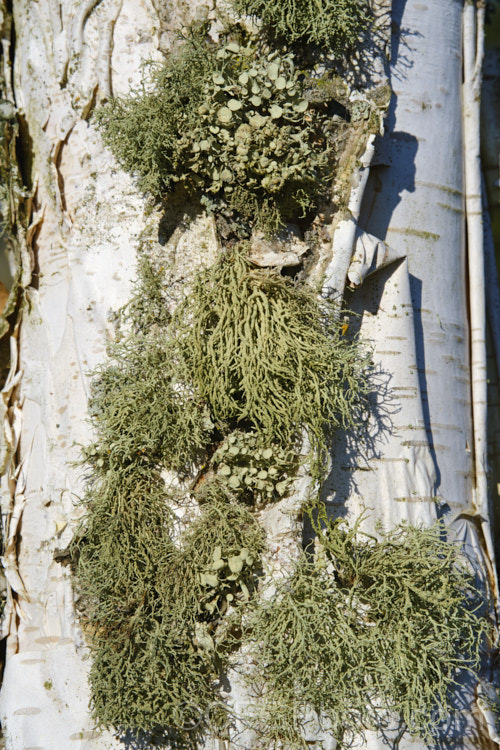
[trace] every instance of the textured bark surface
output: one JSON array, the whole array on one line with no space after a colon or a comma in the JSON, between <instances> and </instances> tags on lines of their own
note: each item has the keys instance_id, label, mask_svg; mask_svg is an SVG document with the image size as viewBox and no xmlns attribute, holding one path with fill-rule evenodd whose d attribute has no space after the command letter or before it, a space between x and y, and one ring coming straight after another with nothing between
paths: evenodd
<instances>
[{"instance_id":1,"label":"textured bark surface","mask_svg":"<svg viewBox=\"0 0 500 750\"><path fill-rule=\"evenodd\" d=\"M10 588L4 625L7 653L0 709L8 750L110 750L127 746L108 732L95 729L88 710L87 652L75 615L69 568L54 561L54 550L67 547L82 511L75 503L84 488L80 470L72 465L90 434L85 419L90 370L106 358L106 342L112 334L107 314L128 300L138 246L142 243L174 260L179 278L186 276L201 262L210 263L218 250L211 223L202 218L175 233L167 244L158 234L159 214L145 212L145 202L129 176L119 170L88 119L95 105L111 93L124 93L141 79L141 61L160 58L180 26L196 12L196 2L141 0L14 0L15 48L12 93L22 121L23 149L32 159L33 211L23 254L24 299L17 327L12 332L11 372L3 390L5 475L1 487L7 544L3 560ZM379 519L388 529L401 520L427 524L442 514L467 544L481 579L490 582L493 563L475 501L465 235L461 90L462 72L462 0L395 0L391 73L393 94L385 136L376 140L373 154L361 138L352 162L357 163L349 211L334 221L334 246L326 245L317 270L326 269L326 291L342 291L346 277L355 289L348 304L360 313L361 336L373 342L377 395L366 431L360 436L340 436L332 452L332 468L323 494L334 512L351 518L367 507L369 528ZM493 745L475 700L475 684L465 686L439 747L488 748ZM297 544L297 523L285 508L271 508L265 520L279 560ZM421 742L393 738L387 742L395 747L425 747ZM384 747L382 737L368 735L365 747ZM201 235L207 245L204 259L197 254ZM387 29L389 2L379 4ZM290 499L288 511L296 507L298 496Z\"/></svg>"}]
</instances>

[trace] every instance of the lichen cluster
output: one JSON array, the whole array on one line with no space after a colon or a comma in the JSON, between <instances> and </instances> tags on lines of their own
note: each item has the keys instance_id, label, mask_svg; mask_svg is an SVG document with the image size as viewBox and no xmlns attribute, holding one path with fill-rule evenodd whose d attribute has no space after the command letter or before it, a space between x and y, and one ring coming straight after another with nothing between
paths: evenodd
<instances>
[{"instance_id":1,"label":"lichen cluster","mask_svg":"<svg viewBox=\"0 0 500 750\"><path fill-rule=\"evenodd\" d=\"M323 67L313 60L298 59L295 53L274 46L257 34L251 34L241 25L230 25L216 45L207 33L208 27L202 24L196 27L163 65L152 70L150 85L126 97L112 99L97 113L104 139L124 168L135 174L140 188L159 201L176 188L199 200L208 209L226 214L234 232L241 239L257 227L274 233L289 219L311 219L321 200L326 198L332 182L336 155L335 138L340 126L331 116L327 102L317 103L308 99L311 83L320 77L324 82L336 77L334 71Z\"/></svg>"},{"instance_id":2,"label":"lichen cluster","mask_svg":"<svg viewBox=\"0 0 500 750\"><path fill-rule=\"evenodd\" d=\"M90 677L93 713L100 724L123 730L130 728L150 731L156 727L166 727L181 739L196 725L202 731L217 715L219 726L225 714L217 689L231 646L231 642L218 635L225 627L224 616L229 605L234 613L240 602L247 600L254 588L263 544L263 534L252 514L215 483L205 492L198 516L180 536L175 535L172 511L175 506L175 495L167 490L158 472L139 459L127 464L115 459L95 474L86 496L88 511L86 522L72 541L72 553L77 569L82 620L92 654ZM223 563L216 571L213 564Z\"/></svg>"},{"instance_id":3,"label":"lichen cluster","mask_svg":"<svg viewBox=\"0 0 500 750\"><path fill-rule=\"evenodd\" d=\"M203 102L204 83L216 69L213 46L203 40L199 40L199 34L195 34L170 56L166 66L152 66L150 87L145 85L132 96L112 99L96 113L96 119L101 129L104 141L118 158L123 168L137 176L139 189L158 199L171 190L182 174L182 152L178 143L180 135L194 127L198 116L198 108Z\"/></svg>"},{"instance_id":4,"label":"lichen cluster","mask_svg":"<svg viewBox=\"0 0 500 750\"><path fill-rule=\"evenodd\" d=\"M227 486L243 499L261 500L264 504L288 493L297 464L297 457L294 450L261 438L257 432L251 431L234 430L219 446L212 457L212 464L220 481Z\"/></svg>"},{"instance_id":5,"label":"lichen cluster","mask_svg":"<svg viewBox=\"0 0 500 750\"><path fill-rule=\"evenodd\" d=\"M122 328L130 327L127 335L122 336L119 327L117 338L109 347L110 361L95 371L89 406L89 413L95 429L96 443L84 449L84 457L93 466L107 466L111 460L125 464L139 459L146 464L160 465L183 474L187 473L195 460L209 440L212 425L206 407L190 385L182 379L177 365L175 343L164 335L171 319L162 291L164 272L156 268L143 255L138 268L139 281L134 297L120 315Z\"/></svg>"},{"instance_id":6,"label":"lichen cluster","mask_svg":"<svg viewBox=\"0 0 500 750\"><path fill-rule=\"evenodd\" d=\"M231 42L218 49L216 56L221 65L205 86L203 104L198 108L199 118L193 132L180 138L180 144L186 151L186 160L195 182L207 193L222 195L229 207L238 209L248 220L251 209L257 205L259 214L275 215L276 227L283 221L298 214L303 215L316 204L315 196L322 181L328 181L332 146L328 136L334 125L325 112L311 109L303 93L302 76L296 66L293 54L274 51L261 57L263 51L251 43L246 45ZM246 201L250 204L246 212L244 208Z\"/></svg>"},{"instance_id":7,"label":"lichen cluster","mask_svg":"<svg viewBox=\"0 0 500 750\"><path fill-rule=\"evenodd\" d=\"M88 510L72 545L81 614L93 659L90 675L93 713L98 723L115 728L153 731L159 724L185 740L190 729L223 731L225 711L219 692L221 678L241 630L240 605L249 605L256 592L265 540L253 510L286 494L299 463L297 452L302 433L310 433L312 463L321 464L328 433L336 425L352 422L351 407L362 391L360 348L344 339L329 310L306 287L267 270L253 268L241 247L225 252L211 270L199 272L172 316L168 312L168 275L144 256L139 263L139 280L133 299L117 317L117 338L109 347L109 361L95 372L89 406L95 441L83 449L83 462L90 472L84 504ZM165 469L187 480L199 475L191 490L165 485ZM307 397L303 378L307 379L314 395Z\"/></svg>"},{"instance_id":8,"label":"lichen cluster","mask_svg":"<svg viewBox=\"0 0 500 750\"><path fill-rule=\"evenodd\" d=\"M140 187L158 201L174 190L216 213L222 249L213 267L195 273L181 298L168 269L142 253L134 297L116 316L116 338L109 346L109 361L95 371L88 409L95 440L81 451L86 472L85 515L71 545L82 622L91 652L91 705L97 723L124 732L167 733L170 746L195 748L209 734L227 740L236 720L252 727L262 748L303 748L324 733L344 747L353 733L397 717L414 733L430 736L434 710L443 715L457 670L475 668L486 623L476 614L478 601L458 548L443 541L443 529L399 528L376 541L327 518L324 506L313 499L309 511L316 533L316 547L303 551L283 580L264 583L265 535L259 522L263 509L291 492L299 467L320 481L324 475L333 431L357 425L367 393L367 352L348 336L337 306L320 299L306 279L291 279L275 269L257 267L251 262L252 232L273 234L289 219L309 225L319 202L327 197L335 170L335 128L352 116L331 68L318 60L318 48L331 47L338 58L353 45L366 21L366 3L348 0L257 2L232 0L233 10L254 16L263 32L259 36L239 22L225 26L214 43L207 23L197 23L139 93L109 102L98 115L104 138L125 168L136 175ZM232 716L224 697L229 669L242 669L252 700L245 716ZM284 42L312 44L312 53L286 50ZM367 117L365 100L351 119ZM236 656L244 644L244 667Z\"/></svg>"},{"instance_id":9,"label":"lichen cluster","mask_svg":"<svg viewBox=\"0 0 500 750\"><path fill-rule=\"evenodd\" d=\"M289 43L297 43L317 45L326 51L340 57L357 45L361 33L367 26L369 19L369 6L365 0L230 0L232 6L236 12L249 15L261 22L264 30L268 33L285 39Z\"/></svg>"},{"instance_id":10,"label":"lichen cluster","mask_svg":"<svg viewBox=\"0 0 500 750\"><path fill-rule=\"evenodd\" d=\"M460 670L477 668L482 639L487 631L486 622L477 614L482 602L458 546L445 541L443 526L425 529L402 525L377 540L339 522L328 520L323 508L315 549L303 553L290 577L272 586L277 590L272 598L263 597L252 612L247 624L251 643L250 658L253 667L247 678L255 697L252 710L254 728L268 747L305 747L309 735L319 730L334 737L343 748L362 729L382 729L398 720L410 733L430 740L432 732L450 709L450 691Z\"/></svg>"},{"instance_id":11,"label":"lichen cluster","mask_svg":"<svg viewBox=\"0 0 500 750\"><path fill-rule=\"evenodd\" d=\"M234 427L247 426L256 431L264 442L286 446L295 445L304 429L316 454L325 453L332 428L351 426L364 384L362 373L367 359L360 348L344 337L332 304L320 301L311 288L294 282L274 271L253 267L240 248L233 248L212 268L198 275L189 294L180 306L173 322L176 344L182 352L182 359L188 381L209 406L212 419L221 427L225 423Z\"/></svg>"},{"instance_id":12,"label":"lichen cluster","mask_svg":"<svg viewBox=\"0 0 500 750\"><path fill-rule=\"evenodd\" d=\"M224 253L212 269L200 272L173 314L154 319L147 313L166 298L161 271L143 259L136 296L121 315L129 330L110 348L111 361L99 369L92 390L91 417L97 440L84 450L84 460L91 473L84 500L88 512L72 544L82 619L93 657L90 676L94 717L103 725L134 731L164 727L182 743L195 732L226 733L231 721L220 692L223 676L241 643L245 641L252 669L243 669L253 698L246 720L267 747L303 747L312 725L343 744L355 730L383 726L388 717L399 717L411 732L428 736L436 716L441 718L449 704L449 690L459 669L476 667L485 623L476 613L479 602L457 547L443 540L444 529L399 528L377 541L328 519L320 503L311 512L317 536L315 550L306 550L281 582L272 581L273 595L258 595L265 539L255 511L289 492L300 461L297 450L301 434L309 434L314 470L321 466L331 427L348 424L364 388L359 348L345 339L311 292L271 271L253 268L240 248ZM198 476L191 490L165 485L164 469L175 469L181 477Z\"/></svg>"}]
</instances>

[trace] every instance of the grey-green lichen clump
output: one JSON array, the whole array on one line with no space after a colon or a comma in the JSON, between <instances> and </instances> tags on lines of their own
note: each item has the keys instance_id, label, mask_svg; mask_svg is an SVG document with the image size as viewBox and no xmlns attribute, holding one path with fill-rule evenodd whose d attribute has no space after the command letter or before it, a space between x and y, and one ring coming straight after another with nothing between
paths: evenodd
<instances>
[{"instance_id":1,"label":"grey-green lichen clump","mask_svg":"<svg viewBox=\"0 0 500 750\"><path fill-rule=\"evenodd\" d=\"M159 201L176 188L200 199L207 209L226 212L238 236L248 235L253 227L275 232L288 220L313 216L320 200L325 198L332 180L335 155L335 134L338 127L325 106L312 105L305 96L308 82L318 65L299 63L292 52L273 48L240 26L232 26L217 46L207 34L207 28L202 25L192 32L162 66L153 69L151 85L126 97L113 99L97 113L105 143L111 148L124 168L136 175L140 188Z\"/></svg>"},{"instance_id":2,"label":"grey-green lichen clump","mask_svg":"<svg viewBox=\"0 0 500 750\"><path fill-rule=\"evenodd\" d=\"M288 447L267 440L256 431L245 431L237 429L230 433L213 454L212 463L221 482L232 489L242 500L251 499L264 504L284 495L289 491L293 475L297 467L297 456L292 446Z\"/></svg>"},{"instance_id":3,"label":"grey-green lichen clump","mask_svg":"<svg viewBox=\"0 0 500 750\"><path fill-rule=\"evenodd\" d=\"M110 346L110 361L95 371L89 409L98 442L85 450L85 457L95 465L97 461L107 464L112 459L126 464L139 458L150 464L161 465L182 474L187 472L208 441L212 427L206 406L190 384L183 380L176 355L175 343L164 334L170 320L166 300L162 294L163 271L153 267L146 257L141 257L139 269L139 281L135 296L120 315L122 328L128 325L130 333Z\"/></svg>"},{"instance_id":4,"label":"grey-green lichen clump","mask_svg":"<svg viewBox=\"0 0 500 750\"><path fill-rule=\"evenodd\" d=\"M346 335L338 308L319 298L304 274L300 280L252 263L252 236L255 230L272 235L289 220L309 231L318 206L329 199L338 162L336 130L371 114L364 99L359 116L331 62L353 46L367 21L366 3L349 0L292 3L232 0L233 10L254 16L264 33L257 35L241 22L226 24L215 43L208 22L195 23L163 65L154 68L150 82L130 97L110 100L97 115L105 141L147 194L159 203L169 193L215 215L221 251L212 267L195 273L182 296L169 267L141 252L135 296L116 316L116 337L109 347L109 360L94 373L89 409L95 440L81 451L87 475L84 516L71 545L82 625L91 651L91 704L96 723L137 736L141 746L154 746L160 734L170 747L196 748L210 735L226 742L238 720L250 725L265 748L302 748L320 736L313 726L345 747L352 732L383 725L388 716L399 718L411 731L429 738L434 718L445 713L456 670L476 668L485 622L476 615L477 597L456 547L442 540L443 529L400 528L377 541L328 519L319 500L308 508L316 533L316 547L303 552L282 581L272 581L262 597L266 538L259 521L264 508L291 493L299 467L318 481L324 476L333 431L357 425L366 402L368 354L361 345ZM241 646L254 666L242 669L253 701L245 716L234 716L225 698L228 668L238 669ZM318 49L329 47L332 54L318 63ZM294 43L311 44L312 55Z\"/></svg>"},{"instance_id":5,"label":"grey-green lichen clump","mask_svg":"<svg viewBox=\"0 0 500 750\"><path fill-rule=\"evenodd\" d=\"M180 536L174 539L173 509L177 498L166 489L159 474L138 458L132 465L113 460L96 472L87 494L87 519L72 543L72 554L76 564L82 621L92 655L90 677L93 714L100 725L111 726L123 731L129 729L150 731L157 727L167 728L176 735L178 742L185 741L192 729L218 731L224 726L225 709L216 689L233 643L225 635L225 616L229 607L234 616L240 604L247 601L254 589L264 543L263 534L253 515L215 483L205 489L199 515Z\"/></svg>"},{"instance_id":6,"label":"grey-green lichen clump","mask_svg":"<svg viewBox=\"0 0 500 750\"><path fill-rule=\"evenodd\" d=\"M313 290L273 271L253 267L241 248L236 247L226 253L214 267L198 275L189 294L180 306L172 324L188 382L209 406L212 419L219 425L247 426L258 433L265 444L294 445L305 429L314 452L320 457L325 452L332 429L351 425L364 388L363 374L367 359L360 346L344 338L333 304L320 301Z\"/></svg>"},{"instance_id":7,"label":"grey-green lichen clump","mask_svg":"<svg viewBox=\"0 0 500 750\"><path fill-rule=\"evenodd\" d=\"M303 748L313 732L334 737L342 748L364 729L382 729L397 720L412 734L431 740L432 732L450 709L450 692L460 670L473 670L479 665L480 647L488 628L485 620L477 614L482 602L458 546L445 542L443 526L425 529L402 525L378 540L336 521L329 521L323 508L323 524L317 527L318 535L314 551L306 551L296 564L292 575L277 584L274 597L261 599L248 619L251 670L246 674L255 698L252 708L253 726L267 747Z\"/></svg>"},{"instance_id":8,"label":"grey-green lichen clump","mask_svg":"<svg viewBox=\"0 0 500 750\"><path fill-rule=\"evenodd\" d=\"M353 731L383 725L389 716L401 718L411 732L429 736L435 716L442 716L449 705L449 690L459 668L476 668L485 622L475 614L479 601L456 546L443 542L443 529L400 528L377 541L329 520L321 503L310 510L317 536L315 551L306 550L270 597L258 595L266 540L254 511L288 493L299 464L297 445L303 431L308 432L313 452L312 469L318 477L331 427L352 423L355 406L365 390L359 347L346 341L313 293L269 270L253 268L240 247L224 253L212 269L200 272L173 316L165 312L167 288L160 268L142 258L136 296L120 316L128 331L110 348L111 360L96 375L90 404L96 441L84 451L84 462L91 472L84 501L88 511L72 543L82 621L93 658L91 670L92 709L97 723L124 731L166 729L179 745L202 740L207 731L225 738L233 720L220 692L223 677L242 642L251 647L253 669L243 669L254 699L246 719L268 747L303 747L313 719L343 747ZM197 477L189 489L166 485L163 471L174 468L183 477Z\"/></svg>"},{"instance_id":9,"label":"grey-green lichen clump","mask_svg":"<svg viewBox=\"0 0 500 750\"><path fill-rule=\"evenodd\" d=\"M80 612L93 657L90 675L93 713L98 723L122 730L151 731L161 724L183 742L195 724L198 731L222 732L228 717L218 689L231 652L239 646L240 608L251 606L261 569L265 539L252 508L277 500L288 491L298 463L296 444L303 430L309 432L315 465L321 464L328 431L336 424L352 422L349 410L363 390L359 348L343 338L329 310L305 287L270 271L251 266L242 247L225 252L211 270L198 272L188 293L171 316L167 272L143 254L139 263L139 279L133 299L117 316L117 338L109 347L109 361L95 372L90 401L90 416L96 440L83 450L83 462L90 472L84 501L87 513L72 543ZM165 485L164 470L174 471L183 479L198 477L189 490Z\"/></svg>"},{"instance_id":10,"label":"grey-green lichen clump","mask_svg":"<svg viewBox=\"0 0 500 750\"><path fill-rule=\"evenodd\" d=\"M231 5L236 12L252 16L261 21L264 29L272 34L285 39L289 43L299 42L306 45L318 45L328 52L341 57L359 42L360 33L366 28L369 20L369 6L367 0L230 0Z\"/></svg>"}]
</instances>

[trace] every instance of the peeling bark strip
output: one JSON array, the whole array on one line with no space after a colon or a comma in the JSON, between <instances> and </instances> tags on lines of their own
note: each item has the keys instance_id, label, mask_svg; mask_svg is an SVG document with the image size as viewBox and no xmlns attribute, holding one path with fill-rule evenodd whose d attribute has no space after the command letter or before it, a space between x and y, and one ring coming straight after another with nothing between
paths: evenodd
<instances>
[{"instance_id":1,"label":"peeling bark strip","mask_svg":"<svg viewBox=\"0 0 500 750\"><path fill-rule=\"evenodd\" d=\"M408 256L409 286L401 283L402 265L370 276L353 298L353 307L363 315L361 335L375 342L374 358L392 396L369 429L365 459L356 458L352 446L341 441L334 452L331 498L337 509L346 503L354 517L362 507L372 508L388 527L401 516L428 523L440 506L465 542L485 582L495 591L494 560L488 536L476 522L477 508L474 504L472 463L473 453L470 371L467 346L469 326L465 294L464 224L462 217L461 110L460 106L462 4L402 2L393 5L394 36L391 69L394 98L389 110L388 131L383 144L375 144L379 162L390 167L372 167L360 219L361 244L364 230ZM467 729L455 722L448 729L448 741L467 747L490 747L489 730L472 721ZM414 467L407 493L398 492L404 481L387 467ZM352 264L352 281L359 283L359 269L368 266L364 247ZM411 446L421 454L413 460L402 453ZM406 330L399 332L394 326L411 316ZM404 382L410 372L415 375L416 384ZM408 441L404 431L421 432ZM401 495L418 501L401 503ZM397 364L395 351L401 354L402 367ZM471 685L469 701L474 703L474 691ZM378 746L375 736L367 744ZM424 492L416 489L423 480ZM472 5L464 12L476 12ZM492 679L486 668L485 679Z\"/></svg>"},{"instance_id":2,"label":"peeling bark strip","mask_svg":"<svg viewBox=\"0 0 500 750\"><path fill-rule=\"evenodd\" d=\"M96 730L89 718L86 649L75 615L69 570L53 560L54 551L68 546L82 510L75 503L84 488L79 471L71 465L90 438L86 418L89 371L104 360L111 330L107 315L129 299L138 243L160 255L166 248L158 238L159 211L145 216L145 203L129 176L118 168L89 119L95 105L111 94L124 93L141 82L141 61L162 59L162 52L173 44L176 30L193 17L201 3L136 0L12 0L16 48L12 49L6 9L2 4L4 97L17 107L32 199L26 197L25 220L17 237L23 310L10 319L10 369L2 390L2 510L4 521L4 566L9 587L3 630L8 648L0 710L8 750L42 747L58 750L118 750L125 746L109 732ZM326 267L328 292L342 293L347 279L356 289L348 304L361 313L361 336L373 342L378 381L373 413L362 448L356 438L338 437L325 496L335 510L353 519L365 506L388 529L400 520L429 524L440 510L467 546L479 578L491 578L494 565L485 492L484 327L478 218L480 190L465 172L471 286L471 322L466 313L462 164L461 57L462 9L464 13L464 138L467 163L476 159L476 92L482 33L475 31L475 5L454 0L393 2L392 99L385 138L376 140L374 152L362 137L353 144L338 191L350 183L353 168L357 169L348 212L333 218L334 246L325 240L311 277L320 282ZM489 748L500 744L488 704L488 672L477 703L474 683L463 688L464 709L451 719L441 743L467 748ZM186 217L187 232L177 231L168 248L181 281L199 262L199 242L205 240L207 256L217 251L211 226L196 226ZM270 507L262 519L273 535L275 556L280 562L296 542L295 500L308 489L306 477L291 500L289 517ZM391 2L377 0L381 48L388 47L386 34ZM426 747L394 731L393 747ZM382 82L383 64L377 51L374 61L375 78ZM366 747L380 748L382 738L368 734ZM468 338L472 328L473 356L469 363Z\"/></svg>"},{"instance_id":3,"label":"peeling bark strip","mask_svg":"<svg viewBox=\"0 0 500 750\"><path fill-rule=\"evenodd\" d=\"M483 205L480 142L480 99L482 66L484 54L484 27L485 5L466 2L464 8L463 35L464 61L463 104L464 131L465 193L469 290L473 434L474 438L474 494L473 503L481 518L485 544L488 557L494 561L494 546L491 527L491 509L488 498L487 417L488 406L487 385L486 341L487 329L486 310L485 237L483 227ZM500 612L498 581L493 563L490 569L492 591L496 601L497 612Z\"/></svg>"}]
</instances>

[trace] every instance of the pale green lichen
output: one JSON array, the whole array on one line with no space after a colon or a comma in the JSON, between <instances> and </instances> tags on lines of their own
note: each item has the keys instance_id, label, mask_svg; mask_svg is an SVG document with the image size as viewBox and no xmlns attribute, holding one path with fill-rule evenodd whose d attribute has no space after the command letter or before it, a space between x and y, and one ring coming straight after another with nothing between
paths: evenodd
<instances>
[{"instance_id":1,"label":"pale green lichen","mask_svg":"<svg viewBox=\"0 0 500 750\"><path fill-rule=\"evenodd\" d=\"M148 731L160 726L176 733L180 742L195 726L200 732L213 725L215 715L219 726L226 711L216 689L234 641L225 637L225 616L228 612L236 618L238 605L248 600L254 590L264 544L263 533L251 513L233 500L220 485L204 488L199 515L174 541L171 510L176 498L166 490L160 477L138 461L126 467L113 465L89 487L87 497L88 513L72 543L72 553L78 585L80 613L92 654L90 677L92 712L98 724L123 730Z\"/></svg>"},{"instance_id":2,"label":"pale green lichen","mask_svg":"<svg viewBox=\"0 0 500 750\"><path fill-rule=\"evenodd\" d=\"M71 545L82 622L93 658L90 674L92 711L98 724L126 732L167 733L171 747L196 748L208 733L226 737L231 721L220 691L233 653L247 640L246 680L256 699L247 718L262 748L303 748L326 732L345 747L353 733L382 726L395 715L414 734L431 737L435 719L444 716L457 670L476 668L486 623L477 614L479 600L458 548L443 541L443 527L425 530L404 526L376 540L328 519L321 505L312 516L318 543L298 558L291 574L270 584L274 590L259 598L265 540L254 510L288 493L303 454L309 452L311 474L321 480L333 430L356 425L367 390L367 353L347 337L337 309L305 284L251 264L243 238L257 228L273 234L289 219L308 221L333 184L335 164L353 164L359 150L357 143L340 158L335 152L350 119L359 133L378 127L379 110L364 100L349 102L349 91L325 66L317 68L309 54L285 51L277 39L329 48L338 59L353 45L367 22L367 3L348 0L294 3L233 0L235 10L259 18L267 34L259 38L237 23L221 32L218 44L209 39L209 23L199 22L142 89L123 99L113 99L97 114L106 144L156 202L175 189L177 200L195 199L217 215L219 234L227 243L214 267L197 273L179 304L177 288L171 298L163 268L143 254L139 263L139 279L132 301L116 316L116 339L109 347L110 360L95 372L89 407L96 440L83 450L84 465L91 470L84 499L87 511ZM165 485L166 469L177 474L182 490Z\"/></svg>"},{"instance_id":3,"label":"pale green lichen","mask_svg":"<svg viewBox=\"0 0 500 750\"><path fill-rule=\"evenodd\" d=\"M207 271L200 271L172 317L168 311L168 293L162 268L143 257L139 264L139 280L132 300L117 316L117 340L109 346L110 361L96 371L89 407L96 440L83 450L84 464L92 469L84 501L88 512L71 545L83 621L93 657L90 675L93 713L99 723L123 730L151 730L161 725L183 737L194 724L201 730L213 725L213 710L221 728L225 711L216 686L232 649L236 648L240 605L249 603L256 590L265 537L249 507L284 494L299 463L291 446L305 429L319 457L332 427L352 422L350 408L359 396L360 349L343 339L332 308L319 302L314 292L279 275L252 267L241 248L234 248ZM166 487L161 473L166 467L186 476L193 472L220 442L200 477L193 497ZM194 498L199 510L190 518ZM179 502L186 518L179 522Z\"/></svg>"},{"instance_id":4,"label":"pale green lichen","mask_svg":"<svg viewBox=\"0 0 500 750\"><path fill-rule=\"evenodd\" d=\"M289 491L292 477L298 465L298 459L294 451L285 447L264 441L256 432L250 431L235 430L225 439L212 456L212 464L217 472L218 479L244 501L253 502L257 499L264 503L280 498Z\"/></svg>"},{"instance_id":5,"label":"pale green lichen","mask_svg":"<svg viewBox=\"0 0 500 750\"><path fill-rule=\"evenodd\" d=\"M276 232L285 221L308 215L326 194L331 183L336 125L324 107L311 107L305 96L304 76L293 53L272 49L255 36L251 36L241 27L233 26L216 46L205 34L205 27L190 35L162 67L153 69L150 86L121 99L112 99L97 115L105 141L125 168L137 175L139 187L159 200L176 187L201 198L207 209L227 212L237 233L257 227Z\"/></svg>"},{"instance_id":6,"label":"pale green lichen","mask_svg":"<svg viewBox=\"0 0 500 750\"><path fill-rule=\"evenodd\" d=\"M359 523L349 530L342 522L328 520L323 510L321 524L316 523L318 537L315 549L300 557L291 576L276 584L276 596L261 599L248 621L248 634L253 644L250 655L252 668L246 675L255 696L250 719L265 748L305 748L310 730L332 736L344 747L354 735L365 729L383 728L398 718L410 733L430 739L434 729L450 708L450 693L460 670L473 670L478 667L481 645L489 626L478 612L482 602L459 546L445 542L443 525L425 529L402 525L377 540L359 532Z\"/></svg>"},{"instance_id":7,"label":"pale green lichen","mask_svg":"<svg viewBox=\"0 0 500 750\"><path fill-rule=\"evenodd\" d=\"M302 430L306 431L313 450L318 458L327 450L328 436L334 428L352 425L365 389L366 357L358 346L344 337L333 306L319 301L314 291L274 272L253 267L242 249L234 248L222 256L213 268L200 273L173 320L173 329L185 370L185 378L208 404L213 421L220 426L249 427L269 443L290 446L297 442Z\"/></svg>"},{"instance_id":8,"label":"pale green lichen","mask_svg":"<svg viewBox=\"0 0 500 750\"><path fill-rule=\"evenodd\" d=\"M265 30L289 44L299 42L305 45L318 45L338 57L342 57L359 42L360 33L366 28L369 18L369 3L363 0L230 0L232 6L236 12L252 16L261 20Z\"/></svg>"},{"instance_id":9,"label":"pale green lichen","mask_svg":"<svg viewBox=\"0 0 500 750\"><path fill-rule=\"evenodd\" d=\"M164 288L164 273L144 258L140 259L136 292L130 304L119 313L118 340L109 346L110 360L95 371L89 406L90 418L96 434L97 442L85 450L85 459L95 467L107 467L110 461L126 464L140 457L144 464L155 466L160 465L185 474L203 454L204 447L208 444L213 426L206 407L190 383L180 379L175 342L168 337L167 330L170 321Z\"/></svg>"}]
</instances>

